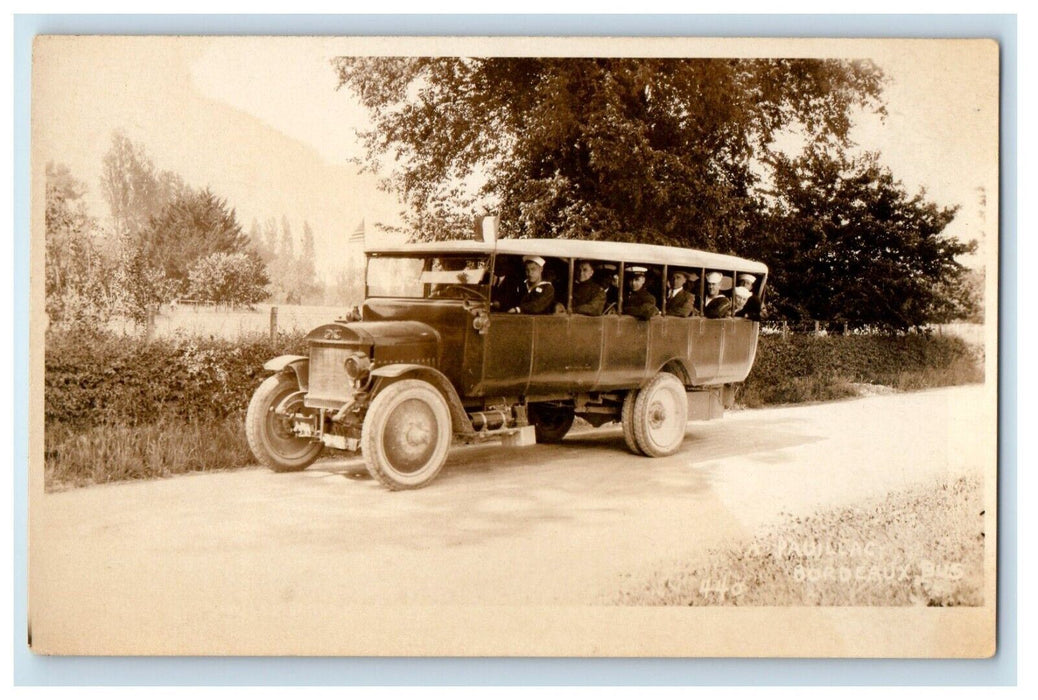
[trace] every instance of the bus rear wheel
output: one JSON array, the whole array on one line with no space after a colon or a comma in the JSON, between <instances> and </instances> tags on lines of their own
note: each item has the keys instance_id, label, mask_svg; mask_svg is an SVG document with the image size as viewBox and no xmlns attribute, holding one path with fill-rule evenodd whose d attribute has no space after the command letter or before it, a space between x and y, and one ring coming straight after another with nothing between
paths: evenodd
<instances>
[{"instance_id":1,"label":"bus rear wheel","mask_svg":"<svg viewBox=\"0 0 1038 700\"><path fill-rule=\"evenodd\" d=\"M662 457L675 453L679 448L684 438L687 421L687 399L684 385L677 377L669 373L664 372L657 375L644 387L639 391L634 402L632 419L635 439L638 446L645 455L653 457Z\"/></svg>"},{"instance_id":2,"label":"bus rear wheel","mask_svg":"<svg viewBox=\"0 0 1038 700\"><path fill-rule=\"evenodd\" d=\"M634 420L634 407L638 392L637 388L628 391L623 401L621 411L621 422L623 430L623 436L626 445L631 452L637 455L642 455L644 454L638 445L635 435Z\"/></svg>"}]
</instances>

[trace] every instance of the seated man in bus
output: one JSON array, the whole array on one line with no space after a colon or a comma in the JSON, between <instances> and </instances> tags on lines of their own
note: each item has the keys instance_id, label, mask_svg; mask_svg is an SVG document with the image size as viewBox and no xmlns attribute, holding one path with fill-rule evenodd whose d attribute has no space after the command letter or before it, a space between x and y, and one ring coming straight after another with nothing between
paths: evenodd
<instances>
[{"instance_id":1,"label":"seated man in bus","mask_svg":"<svg viewBox=\"0 0 1038 700\"><path fill-rule=\"evenodd\" d=\"M491 310L505 312L518 305L521 296L518 291L521 286L520 282L521 274L517 273L517 266L512 263L511 256L498 256L492 279L491 290Z\"/></svg>"},{"instance_id":2,"label":"seated man in bus","mask_svg":"<svg viewBox=\"0 0 1038 700\"><path fill-rule=\"evenodd\" d=\"M761 306L759 297L753 291L753 286L756 280L754 275L747 273L740 273L737 277L738 286L735 291L738 296L740 288L747 292L746 300L739 309L737 307L734 316L747 318L751 320L760 320L761 312Z\"/></svg>"},{"instance_id":3,"label":"seated man in bus","mask_svg":"<svg viewBox=\"0 0 1038 700\"><path fill-rule=\"evenodd\" d=\"M638 266L631 266L626 269L629 289L623 303L623 314L633 316L642 320L647 320L659 314L654 297L644 288L647 268Z\"/></svg>"},{"instance_id":4,"label":"seated man in bus","mask_svg":"<svg viewBox=\"0 0 1038 700\"><path fill-rule=\"evenodd\" d=\"M580 261L577 267L577 280L573 283L572 304L572 311L577 314L593 316L597 316L603 313L606 302L606 290L592 279L595 273L593 265L588 261Z\"/></svg>"},{"instance_id":5,"label":"seated man in bus","mask_svg":"<svg viewBox=\"0 0 1038 700\"><path fill-rule=\"evenodd\" d=\"M666 303L666 316L687 317L695 313L695 296L684 288L686 283L693 279L698 281L698 275L681 270L672 270L670 274L669 287Z\"/></svg>"},{"instance_id":6,"label":"seated man in bus","mask_svg":"<svg viewBox=\"0 0 1038 700\"><path fill-rule=\"evenodd\" d=\"M708 318L714 319L728 317L731 311L731 302L727 296L720 293L720 285L724 276L719 272L715 271L707 274L706 279L707 284L706 299L704 310L704 315Z\"/></svg>"},{"instance_id":7,"label":"seated man in bus","mask_svg":"<svg viewBox=\"0 0 1038 700\"><path fill-rule=\"evenodd\" d=\"M615 308L619 299L617 265L610 263L602 263L597 268L594 277L594 281L602 287L606 296L605 309Z\"/></svg>"},{"instance_id":8,"label":"seated man in bus","mask_svg":"<svg viewBox=\"0 0 1038 700\"><path fill-rule=\"evenodd\" d=\"M752 295L750 291L743 287L736 287L733 291L734 296L733 303L733 316L738 317L742 316L744 308L747 302Z\"/></svg>"},{"instance_id":9,"label":"seated man in bus","mask_svg":"<svg viewBox=\"0 0 1038 700\"><path fill-rule=\"evenodd\" d=\"M551 283L542 279L545 260L539 256L523 256L526 274L526 280L517 290L520 297L517 305L510 309L508 313L539 314L549 314L554 312L554 289Z\"/></svg>"}]
</instances>

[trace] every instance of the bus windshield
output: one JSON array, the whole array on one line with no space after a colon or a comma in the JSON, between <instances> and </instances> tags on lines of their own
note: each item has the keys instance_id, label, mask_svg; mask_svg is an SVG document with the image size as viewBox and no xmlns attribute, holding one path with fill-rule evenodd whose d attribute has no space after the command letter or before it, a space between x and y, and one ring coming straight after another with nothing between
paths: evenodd
<instances>
[{"instance_id":1,"label":"bus windshield","mask_svg":"<svg viewBox=\"0 0 1038 700\"><path fill-rule=\"evenodd\" d=\"M375 255L369 256L367 270L367 297L431 298L436 297L462 297L465 289L478 292L489 284L487 272L489 257L459 254L429 256Z\"/></svg>"}]
</instances>

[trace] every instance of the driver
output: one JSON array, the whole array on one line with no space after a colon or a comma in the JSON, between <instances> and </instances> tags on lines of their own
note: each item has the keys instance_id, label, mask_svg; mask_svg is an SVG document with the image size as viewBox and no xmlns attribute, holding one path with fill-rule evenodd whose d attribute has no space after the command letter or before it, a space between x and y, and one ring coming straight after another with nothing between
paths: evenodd
<instances>
[{"instance_id":1,"label":"driver","mask_svg":"<svg viewBox=\"0 0 1038 700\"><path fill-rule=\"evenodd\" d=\"M553 313L554 308L554 290L551 283L542 279L545 260L539 256L523 256L526 279L517 290L520 297L518 304L510 309L508 313L539 314Z\"/></svg>"}]
</instances>

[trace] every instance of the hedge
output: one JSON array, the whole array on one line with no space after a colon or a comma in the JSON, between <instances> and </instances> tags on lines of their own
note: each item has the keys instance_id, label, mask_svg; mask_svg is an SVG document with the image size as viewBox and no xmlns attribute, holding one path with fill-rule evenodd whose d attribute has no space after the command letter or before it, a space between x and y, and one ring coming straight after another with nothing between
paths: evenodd
<instances>
[{"instance_id":1,"label":"hedge","mask_svg":"<svg viewBox=\"0 0 1038 700\"><path fill-rule=\"evenodd\" d=\"M106 425L144 425L171 418L198 421L224 418L244 411L254 390L267 373L261 368L268 359L283 353L306 354L303 336L283 336L275 344L265 337L237 341L183 337L150 341L106 334L85 337L79 334L49 333L46 346L45 399L47 425L58 423L77 429ZM960 338L912 334L901 336L857 335L819 337L809 335L761 336L755 365L739 396L744 404L755 405L833 398L843 395L842 384L854 382L909 388L906 377L937 371L936 385L980 381L978 359L970 346Z\"/></svg>"},{"instance_id":2,"label":"hedge","mask_svg":"<svg viewBox=\"0 0 1038 700\"><path fill-rule=\"evenodd\" d=\"M981 352L959 337L913 333L899 336L877 335L765 335L760 338L755 364L738 395L739 401L749 406L832 399L858 394L854 384L882 385L904 390L984 381Z\"/></svg>"},{"instance_id":3,"label":"hedge","mask_svg":"<svg viewBox=\"0 0 1038 700\"><path fill-rule=\"evenodd\" d=\"M272 357L282 354L306 354L303 336L283 336L275 343L264 337L236 341L190 337L150 340L104 333L86 336L76 333L54 332L47 335L45 357L45 416L47 425L60 424L80 430L102 425L138 426L172 418L195 421L218 420L245 410L254 390L266 375L263 364Z\"/></svg>"}]
</instances>

